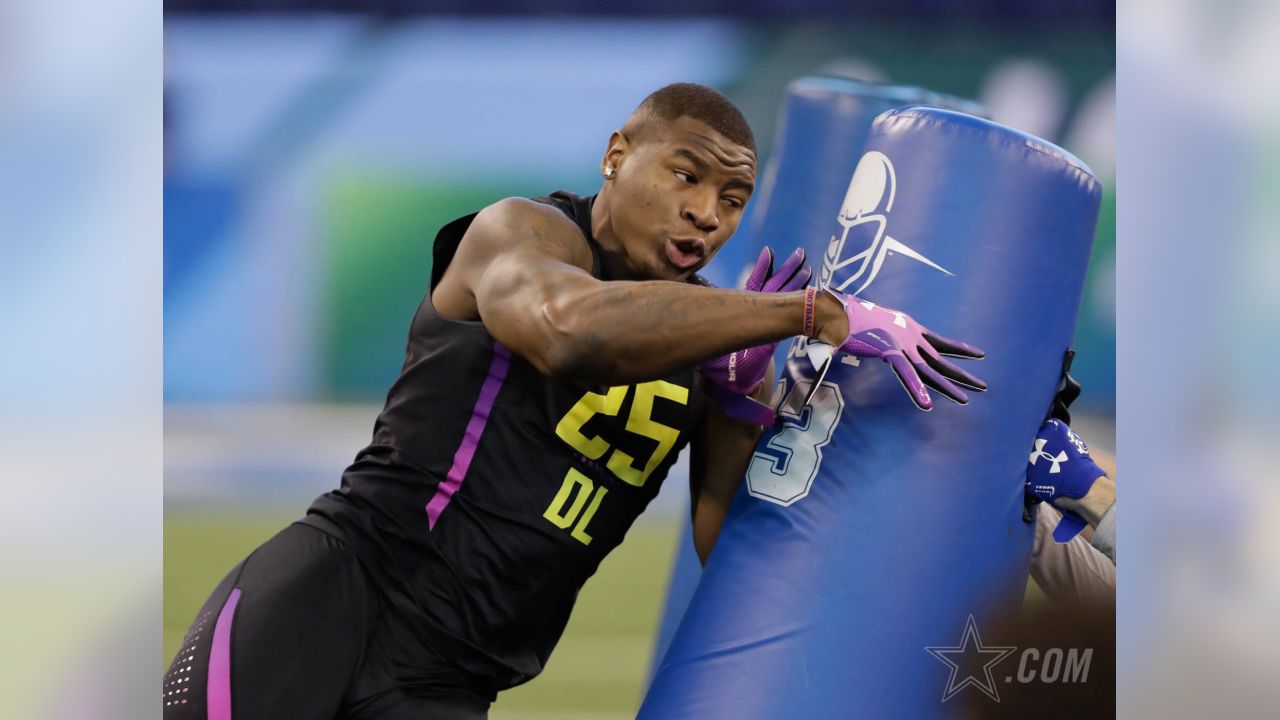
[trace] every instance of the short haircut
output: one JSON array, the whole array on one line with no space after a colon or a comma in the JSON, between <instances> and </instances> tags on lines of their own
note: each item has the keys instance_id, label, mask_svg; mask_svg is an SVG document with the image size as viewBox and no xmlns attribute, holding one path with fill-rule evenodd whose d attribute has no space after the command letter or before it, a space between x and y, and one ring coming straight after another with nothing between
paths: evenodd
<instances>
[{"instance_id":1,"label":"short haircut","mask_svg":"<svg viewBox=\"0 0 1280 720\"><path fill-rule=\"evenodd\" d=\"M634 115L651 117L670 122L682 117L689 117L704 123L733 142L749 149L754 155L757 151L753 133L746 119L736 105L724 95L715 89L697 83L674 83L663 87L652 93L641 102Z\"/></svg>"}]
</instances>

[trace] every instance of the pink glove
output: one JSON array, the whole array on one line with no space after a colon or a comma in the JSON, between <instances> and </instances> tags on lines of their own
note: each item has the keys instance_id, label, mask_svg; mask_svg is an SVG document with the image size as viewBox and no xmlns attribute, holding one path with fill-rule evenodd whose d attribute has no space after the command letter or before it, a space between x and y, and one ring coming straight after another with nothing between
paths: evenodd
<instances>
[{"instance_id":1,"label":"pink glove","mask_svg":"<svg viewBox=\"0 0 1280 720\"><path fill-rule=\"evenodd\" d=\"M727 413L740 419L761 422L766 419L760 404L746 397L758 387L763 380L777 343L770 343L735 351L704 363L700 368L701 375L713 383L712 394ZM749 291L775 293L796 291L806 287L812 274L811 268L805 264L806 253L798 247L775 273L773 269L773 251L766 246L760 254L756 265L744 284L744 289Z\"/></svg>"},{"instance_id":2,"label":"pink glove","mask_svg":"<svg viewBox=\"0 0 1280 720\"><path fill-rule=\"evenodd\" d=\"M986 354L978 348L934 334L904 313L828 289L829 293L844 305L849 325L849 335L835 351L861 357L879 358L888 362L916 405L923 410L931 410L933 406L927 387L935 390L958 404L967 404L968 397L957 384L976 391L984 391L988 388L983 381L942 357L946 355L980 360Z\"/></svg>"}]
</instances>

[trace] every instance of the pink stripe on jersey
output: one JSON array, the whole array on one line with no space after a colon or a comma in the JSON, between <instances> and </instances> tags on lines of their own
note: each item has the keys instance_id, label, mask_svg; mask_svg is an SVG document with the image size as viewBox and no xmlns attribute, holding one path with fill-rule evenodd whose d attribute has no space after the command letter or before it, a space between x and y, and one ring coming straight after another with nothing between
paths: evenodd
<instances>
[{"instance_id":1,"label":"pink stripe on jersey","mask_svg":"<svg viewBox=\"0 0 1280 720\"><path fill-rule=\"evenodd\" d=\"M241 593L240 588L233 588L216 621L213 636L207 675L207 720L232 720L231 692L231 665L230 648L234 615Z\"/></svg>"},{"instance_id":2,"label":"pink stripe on jersey","mask_svg":"<svg viewBox=\"0 0 1280 720\"><path fill-rule=\"evenodd\" d=\"M452 465L443 482L438 485L434 495L426 506L429 529L433 529L439 517L464 480L487 422L498 393L504 381L509 367L511 355L509 350L495 340L493 358L465 431L463 439L454 456Z\"/></svg>"}]
</instances>

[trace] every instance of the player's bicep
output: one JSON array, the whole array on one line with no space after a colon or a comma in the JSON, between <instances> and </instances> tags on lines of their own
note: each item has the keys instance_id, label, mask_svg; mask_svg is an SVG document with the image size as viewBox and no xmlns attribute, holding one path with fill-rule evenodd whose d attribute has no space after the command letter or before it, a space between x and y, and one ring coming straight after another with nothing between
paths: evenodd
<instances>
[{"instance_id":1,"label":"player's bicep","mask_svg":"<svg viewBox=\"0 0 1280 720\"><path fill-rule=\"evenodd\" d=\"M476 286L477 308L487 330L501 343L528 360L544 375L555 376L560 374L562 362L556 359L570 353L570 346L578 342L569 323L565 321L566 313L552 311L556 306L564 305L568 295L596 281L583 271L537 253L520 251L506 254L497 259Z\"/></svg>"},{"instance_id":2,"label":"player's bicep","mask_svg":"<svg viewBox=\"0 0 1280 720\"><path fill-rule=\"evenodd\" d=\"M462 243L467 246L468 288L474 297L476 312L494 338L531 362L544 374L554 374L556 354L570 341L565 328L557 325L555 314L547 312L550 306L598 282L583 268L590 267L591 253L577 227L555 209L526 201L504 201L479 214Z\"/></svg>"}]
</instances>

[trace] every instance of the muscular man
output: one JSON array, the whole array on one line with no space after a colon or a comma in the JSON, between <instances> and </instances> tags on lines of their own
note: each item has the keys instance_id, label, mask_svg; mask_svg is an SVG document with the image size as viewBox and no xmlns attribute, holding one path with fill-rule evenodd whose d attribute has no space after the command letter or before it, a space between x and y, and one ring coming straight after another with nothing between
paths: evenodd
<instances>
[{"instance_id":1,"label":"muscular man","mask_svg":"<svg viewBox=\"0 0 1280 720\"><path fill-rule=\"evenodd\" d=\"M341 488L317 499L306 516L255 551L214 590L165 678L165 718L483 718L497 693L539 674L569 617L578 590L650 502L683 446L692 442L691 479L699 550L710 549L768 412L769 362L775 342L802 332L843 352L884 359L921 409L932 407L928 387L961 404L984 384L939 355L981 357L980 350L930 334L907 315L806 287L810 274L798 252L776 269L766 250L743 291L708 288L695 275L732 236L756 182L757 160L751 129L731 102L709 87L681 83L658 90L610 137L600 166L604 185L593 198L559 192L536 200L507 199L446 225L435 238L431 284L411 324L405 364L375 425L372 441L343 474Z\"/></svg>"}]
</instances>

